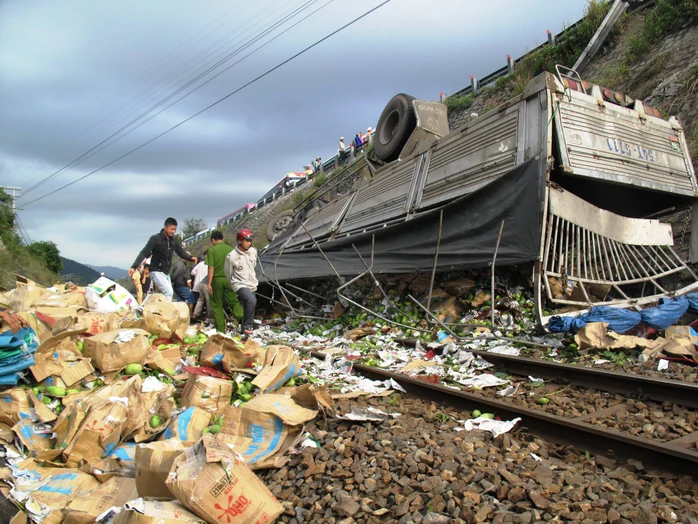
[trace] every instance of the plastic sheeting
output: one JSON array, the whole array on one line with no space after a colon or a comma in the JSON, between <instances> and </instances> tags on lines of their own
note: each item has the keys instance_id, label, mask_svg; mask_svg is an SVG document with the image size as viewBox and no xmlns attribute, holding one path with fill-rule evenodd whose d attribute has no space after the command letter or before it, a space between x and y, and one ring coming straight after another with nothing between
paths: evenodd
<instances>
[{"instance_id":1,"label":"plastic sheeting","mask_svg":"<svg viewBox=\"0 0 698 524\"><path fill-rule=\"evenodd\" d=\"M26 327L21 329L15 334L8 330L0 334L0 385L12 385L17 384L21 376L21 372L36 364L33 355L39 344L39 340L36 334L31 328Z\"/></svg>"},{"instance_id":2,"label":"plastic sheeting","mask_svg":"<svg viewBox=\"0 0 698 524\"><path fill-rule=\"evenodd\" d=\"M497 265L505 265L530 262L538 257L540 242L540 220L544 183L541 160L530 160L478 190L404 222L377 230L373 233L364 233L326 242L316 239L338 273L343 276L354 276L364 271L365 267L352 247L354 245L369 264L371 259L372 235L376 234L373 270L377 273L409 273L419 269L432 268L439 229L440 213L443 209L443 225L438 260L438 269L486 267L492 259L501 223L506 221L497 257ZM260 257L263 270L269 278L280 281L295 279L334 276L334 272L315 246L295 251L281 251L284 241L286 237L275 240Z\"/></svg>"}]
</instances>

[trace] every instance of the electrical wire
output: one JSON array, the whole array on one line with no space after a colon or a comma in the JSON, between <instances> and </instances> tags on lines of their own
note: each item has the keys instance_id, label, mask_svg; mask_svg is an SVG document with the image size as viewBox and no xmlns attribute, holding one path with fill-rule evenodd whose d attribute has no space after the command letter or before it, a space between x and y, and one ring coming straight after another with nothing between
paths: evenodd
<instances>
[{"instance_id":1,"label":"electrical wire","mask_svg":"<svg viewBox=\"0 0 698 524\"><path fill-rule=\"evenodd\" d=\"M124 108L131 102L134 102L144 94L142 92L116 109L101 120L81 132L73 138L62 142L59 146L60 150L72 145L80 138L92 130L97 128L114 116L121 113ZM173 50L163 56L161 60L165 59L184 46L198 35L202 33L211 26L217 23L222 26L226 21L225 16L235 9L243 1L241 0L211 22L175 47ZM30 167L38 163L38 160L29 160L13 169L14 172L21 171L26 171ZM185 52L181 52L166 61L154 70L153 74L161 70ZM201 42L218 29L218 28L211 30L195 43ZM143 78L148 71L148 66L138 74L138 78ZM127 96L122 94L111 103L116 103ZM44 143L45 148L54 145L56 142L51 141ZM138 88L146 82L142 81L134 88ZM157 80L154 84L150 85L147 90L158 84ZM86 122L89 116L81 121ZM92 111L91 116L97 112ZM76 124L75 128L82 124Z\"/></svg>"},{"instance_id":2,"label":"electrical wire","mask_svg":"<svg viewBox=\"0 0 698 524\"><path fill-rule=\"evenodd\" d=\"M58 170L33 185L24 191L24 197L32 191L54 179L67 170L80 164L111 145L150 120L162 112L162 110L121 136L100 148L104 144L131 126L211 72L250 46L311 6L320 0L308 0L303 5L273 24L242 47L237 49L199 75L135 118L114 132L87 151ZM220 75L220 73L203 83L175 102L176 103ZM233 66L241 62L237 61ZM223 70L228 70L231 66Z\"/></svg>"},{"instance_id":3,"label":"electrical wire","mask_svg":"<svg viewBox=\"0 0 698 524\"><path fill-rule=\"evenodd\" d=\"M39 201L79 182L98 172L141 149L189 121L212 108L251 85L262 79L340 32L392 1L393 0L384 0L384 1L332 32L253 79L189 117L183 120L135 148L85 175L46 194L21 205L26 206Z\"/></svg>"}]
</instances>

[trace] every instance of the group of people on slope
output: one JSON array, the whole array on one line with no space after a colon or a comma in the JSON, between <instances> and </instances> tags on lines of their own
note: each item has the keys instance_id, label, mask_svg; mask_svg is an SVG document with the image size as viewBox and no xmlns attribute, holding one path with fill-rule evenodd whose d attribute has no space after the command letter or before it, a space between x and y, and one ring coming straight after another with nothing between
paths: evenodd
<instances>
[{"instance_id":1,"label":"group of people on slope","mask_svg":"<svg viewBox=\"0 0 698 524\"><path fill-rule=\"evenodd\" d=\"M357 133L349 146L346 145L344 137L340 137L338 149L338 158L341 163L345 163L346 159L356 154L362 147L367 146L373 142L373 135L372 128L368 126L366 134L365 136L362 132Z\"/></svg>"},{"instance_id":2,"label":"group of people on slope","mask_svg":"<svg viewBox=\"0 0 698 524\"><path fill-rule=\"evenodd\" d=\"M147 275L158 290L170 301L175 296L189 304L191 317L197 318L203 311L204 305L213 319L216 330L224 333L226 329L225 306L229 306L240 324L242 333L248 335L253 332L256 303L255 293L258 283L255 272L257 261L257 250L252 246L253 234L249 229L242 229L237 232L235 249L225 243L221 231L214 231L211 238L212 246L205 252L205 259L200 259L187 252L175 236L178 221L168 217L160 233L152 235L128 272L132 278L136 277L143 285L143 275ZM187 273L186 261L197 263L192 271ZM171 276L170 271L175 253L179 258ZM141 275L140 269L148 257L151 262ZM143 288L138 301L142 302Z\"/></svg>"}]
</instances>

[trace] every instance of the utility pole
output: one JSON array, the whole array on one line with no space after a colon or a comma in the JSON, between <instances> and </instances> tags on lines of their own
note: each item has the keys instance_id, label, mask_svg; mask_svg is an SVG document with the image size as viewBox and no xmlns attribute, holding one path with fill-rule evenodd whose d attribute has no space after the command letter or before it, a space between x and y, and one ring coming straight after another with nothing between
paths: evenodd
<instances>
[{"instance_id":1,"label":"utility pole","mask_svg":"<svg viewBox=\"0 0 698 524\"><path fill-rule=\"evenodd\" d=\"M0 185L0 189L3 189L11 198L10 208L12 212L16 212L16 199L21 196L21 187L15 186L4 186Z\"/></svg>"}]
</instances>

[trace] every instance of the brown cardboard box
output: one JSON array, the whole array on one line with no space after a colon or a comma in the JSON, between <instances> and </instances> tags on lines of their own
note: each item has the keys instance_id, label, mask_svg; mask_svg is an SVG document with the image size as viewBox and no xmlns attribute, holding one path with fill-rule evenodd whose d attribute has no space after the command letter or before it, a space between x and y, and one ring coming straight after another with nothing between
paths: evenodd
<instances>
[{"instance_id":1,"label":"brown cardboard box","mask_svg":"<svg viewBox=\"0 0 698 524\"><path fill-rule=\"evenodd\" d=\"M222 411L230 404L233 388L231 381L205 376L191 375L184 387L180 401L180 407L186 407L197 406L211 413Z\"/></svg>"},{"instance_id":2,"label":"brown cardboard box","mask_svg":"<svg viewBox=\"0 0 698 524\"><path fill-rule=\"evenodd\" d=\"M284 455L300 432L302 424L314 419L319 411L302 407L287 395L277 394L263 394L255 397L240 408L229 406L226 410L220 438L233 445L233 449L242 455L247 465L253 469L280 467L289 459Z\"/></svg>"},{"instance_id":3,"label":"brown cardboard box","mask_svg":"<svg viewBox=\"0 0 698 524\"><path fill-rule=\"evenodd\" d=\"M159 438L160 441L176 438L182 441L197 441L201 438L203 430L210 425L212 414L197 406L191 406L171 419L167 427Z\"/></svg>"},{"instance_id":4,"label":"brown cardboard box","mask_svg":"<svg viewBox=\"0 0 698 524\"><path fill-rule=\"evenodd\" d=\"M11 292L10 301L11 309L17 312L22 312L28 310L31 304L45 294L52 293L42 286L27 278L16 275L16 288Z\"/></svg>"},{"instance_id":5,"label":"brown cardboard box","mask_svg":"<svg viewBox=\"0 0 698 524\"><path fill-rule=\"evenodd\" d=\"M300 364L292 348L285 346L277 346L273 345L268 347L266 352L264 366L257 376L251 383L259 388L264 393L268 393L276 390L280 388L290 379L301 374L302 372Z\"/></svg>"},{"instance_id":6,"label":"brown cardboard box","mask_svg":"<svg viewBox=\"0 0 698 524\"><path fill-rule=\"evenodd\" d=\"M119 329L123 317L116 312L110 313L102 313L86 312L78 315L75 326L77 327L81 327L83 332L94 335Z\"/></svg>"},{"instance_id":7,"label":"brown cardboard box","mask_svg":"<svg viewBox=\"0 0 698 524\"><path fill-rule=\"evenodd\" d=\"M114 516L114 524L180 524L184 523L201 524L205 524L207 522L185 508L179 501L173 500L165 500L154 498L140 498L129 502L124 505L122 511Z\"/></svg>"},{"instance_id":8,"label":"brown cardboard box","mask_svg":"<svg viewBox=\"0 0 698 524\"><path fill-rule=\"evenodd\" d=\"M0 393L0 421L10 425L13 425L20 421L20 413L28 414L30 409L31 404L26 390L18 387L13 387Z\"/></svg>"},{"instance_id":9,"label":"brown cardboard box","mask_svg":"<svg viewBox=\"0 0 698 524\"><path fill-rule=\"evenodd\" d=\"M64 511L66 516L63 524L91 524L95 522L95 518L113 506L120 506L133 499L137 498L137 494L135 480L131 478L121 477L112 477L93 491L77 499L72 500L66 507Z\"/></svg>"},{"instance_id":10,"label":"brown cardboard box","mask_svg":"<svg viewBox=\"0 0 698 524\"><path fill-rule=\"evenodd\" d=\"M218 441L208 433L195 445L176 458L167 481L168 487L186 507L209 522L225 522L231 524L253 522L273 522L283 511L283 507L251 469L232 452L224 442Z\"/></svg>"},{"instance_id":11,"label":"brown cardboard box","mask_svg":"<svg viewBox=\"0 0 698 524\"><path fill-rule=\"evenodd\" d=\"M256 364L262 365L264 361L264 351L259 344L251 340L246 341L245 343L239 342L230 337L218 333L211 336L202 347L200 355L200 364L203 366L218 367L222 367L228 372L235 370L249 370Z\"/></svg>"},{"instance_id":12,"label":"brown cardboard box","mask_svg":"<svg viewBox=\"0 0 698 524\"><path fill-rule=\"evenodd\" d=\"M132 363L144 364L150 347L148 332L140 329L118 329L89 337L84 340L83 354L91 358L94 367L104 372L117 371ZM133 336L130 340L123 342L114 341L122 337L128 338L132 332Z\"/></svg>"},{"instance_id":13,"label":"brown cardboard box","mask_svg":"<svg viewBox=\"0 0 698 524\"><path fill-rule=\"evenodd\" d=\"M140 444L136 447L135 464L135 479L139 497L158 497L173 498L174 496L166 486L165 482L175 460L185 449L184 443L175 437L169 440Z\"/></svg>"},{"instance_id":14,"label":"brown cardboard box","mask_svg":"<svg viewBox=\"0 0 698 524\"><path fill-rule=\"evenodd\" d=\"M41 307L52 308L61 308L75 306L79 308L86 309L87 307L85 300L84 292L74 291L62 292L64 293L49 291L33 301L30 306L33 308Z\"/></svg>"},{"instance_id":15,"label":"brown cardboard box","mask_svg":"<svg viewBox=\"0 0 698 524\"><path fill-rule=\"evenodd\" d=\"M166 338L172 338L175 334L180 340L183 339L189 326L189 310L187 304L183 302L171 302L166 300L163 295L155 294L150 297L143 309L143 328L153 334Z\"/></svg>"}]
</instances>

